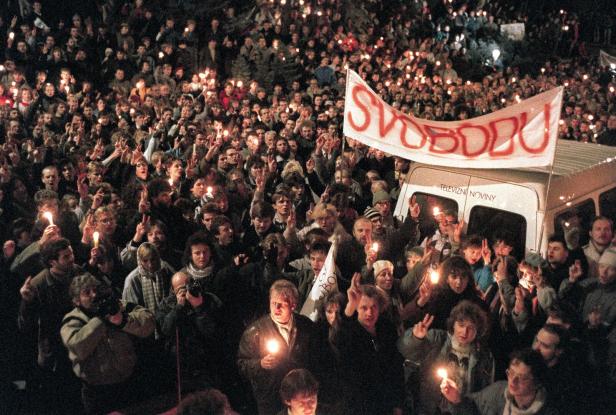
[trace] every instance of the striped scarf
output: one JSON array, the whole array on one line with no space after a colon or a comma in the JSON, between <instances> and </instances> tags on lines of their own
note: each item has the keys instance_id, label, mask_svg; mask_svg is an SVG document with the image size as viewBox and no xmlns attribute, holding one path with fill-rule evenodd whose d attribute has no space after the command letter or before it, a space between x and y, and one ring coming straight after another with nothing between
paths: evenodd
<instances>
[{"instance_id":1,"label":"striped scarf","mask_svg":"<svg viewBox=\"0 0 616 415\"><path fill-rule=\"evenodd\" d=\"M142 292L144 300L144 306L153 312L156 312L158 304L164 299L164 284L161 269L153 273L148 271L142 266L141 262L138 257L138 270L142 288Z\"/></svg>"}]
</instances>

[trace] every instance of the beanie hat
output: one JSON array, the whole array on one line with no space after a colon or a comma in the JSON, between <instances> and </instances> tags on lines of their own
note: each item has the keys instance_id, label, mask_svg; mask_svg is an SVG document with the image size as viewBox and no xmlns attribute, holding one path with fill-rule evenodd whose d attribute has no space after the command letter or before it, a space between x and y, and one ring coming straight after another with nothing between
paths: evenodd
<instances>
[{"instance_id":1,"label":"beanie hat","mask_svg":"<svg viewBox=\"0 0 616 415\"><path fill-rule=\"evenodd\" d=\"M380 212L376 209L372 207L367 207L369 208L366 208L363 215L368 219L370 220L375 219L381 217L381 216Z\"/></svg>"},{"instance_id":2,"label":"beanie hat","mask_svg":"<svg viewBox=\"0 0 616 415\"><path fill-rule=\"evenodd\" d=\"M390 197L388 193L386 191L380 190L373 194L372 204L373 206L380 202L385 201L390 201Z\"/></svg>"},{"instance_id":3,"label":"beanie hat","mask_svg":"<svg viewBox=\"0 0 616 415\"><path fill-rule=\"evenodd\" d=\"M373 265L374 275L375 277L379 275L382 271L388 269L393 273L394 268L393 263L387 260L377 260Z\"/></svg>"},{"instance_id":4,"label":"beanie hat","mask_svg":"<svg viewBox=\"0 0 616 415\"><path fill-rule=\"evenodd\" d=\"M535 268L544 268L547 266L547 262L540 254L535 252L530 252L532 253L528 253L524 259L524 262L531 266Z\"/></svg>"},{"instance_id":5,"label":"beanie hat","mask_svg":"<svg viewBox=\"0 0 616 415\"><path fill-rule=\"evenodd\" d=\"M612 247L611 247L607 249L603 252L603 253L599 259L598 263L610 266L616 268L616 248Z\"/></svg>"}]
</instances>

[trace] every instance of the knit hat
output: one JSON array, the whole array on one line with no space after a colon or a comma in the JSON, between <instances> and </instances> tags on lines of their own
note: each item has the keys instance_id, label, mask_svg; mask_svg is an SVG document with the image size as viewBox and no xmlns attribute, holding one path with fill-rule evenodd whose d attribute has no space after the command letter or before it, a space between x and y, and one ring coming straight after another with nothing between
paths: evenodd
<instances>
[{"instance_id":1,"label":"knit hat","mask_svg":"<svg viewBox=\"0 0 616 415\"><path fill-rule=\"evenodd\" d=\"M370 220L372 220L378 218L382 217L381 216L380 212L376 209L372 207L367 207L365 210L363 216Z\"/></svg>"},{"instance_id":2,"label":"knit hat","mask_svg":"<svg viewBox=\"0 0 616 415\"><path fill-rule=\"evenodd\" d=\"M387 260L377 260L373 265L374 275L375 277L379 275L382 271L388 269L393 273L394 267L393 263Z\"/></svg>"},{"instance_id":3,"label":"knit hat","mask_svg":"<svg viewBox=\"0 0 616 415\"><path fill-rule=\"evenodd\" d=\"M388 193L386 191L380 190L373 194L373 198L372 203L373 206L380 202L385 201L390 201L390 197Z\"/></svg>"},{"instance_id":4,"label":"knit hat","mask_svg":"<svg viewBox=\"0 0 616 415\"><path fill-rule=\"evenodd\" d=\"M532 252L527 254L524 260L525 263L535 268L545 268L547 265L547 261L538 253Z\"/></svg>"},{"instance_id":5,"label":"knit hat","mask_svg":"<svg viewBox=\"0 0 616 415\"><path fill-rule=\"evenodd\" d=\"M607 249L606 249L603 253L599 259L598 263L610 266L616 268L616 248L611 247Z\"/></svg>"}]
</instances>

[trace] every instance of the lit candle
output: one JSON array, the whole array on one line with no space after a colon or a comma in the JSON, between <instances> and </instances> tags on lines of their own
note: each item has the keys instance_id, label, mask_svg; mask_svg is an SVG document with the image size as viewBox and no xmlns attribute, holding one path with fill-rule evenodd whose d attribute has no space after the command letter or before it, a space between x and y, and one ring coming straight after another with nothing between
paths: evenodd
<instances>
[{"instance_id":1,"label":"lit candle","mask_svg":"<svg viewBox=\"0 0 616 415\"><path fill-rule=\"evenodd\" d=\"M227 137L229 135L229 131L225 129L224 131L223 129L223 137Z\"/></svg>"},{"instance_id":2,"label":"lit candle","mask_svg":"<svg viewBox=\"0 0 616 415\"><path fill-rule=\"evenodd\" d=\"M243 84L244 83L240 80L238 80L236 85L238 88L242 88Z\"/></svg>"},{"instance_id":3,"label":"lit candle","mask_svg":"<svg viewBox=\"0 0 616 415\"><path fill-rule=\"evenodd\" d=\"M159 52L158 57L160 58L158 59L163 59L164 55L164 54L163 52Z\"/></svg>"},{"instance_id":4,"label":"lit candle","mask_svg":"<svg viewBox=\"0 0 616 415\"><path fill-rule=\"evenodd\" d=\"M173 180L171 177L168 181L171 187L172 186L173 188Z\"/></svg>"},{"instance_id":5,"label":"lit candle","mask_svg":"<svg viewBox=\"0 0 616 415\"><path fill-rule=\"evenodd\" d=\"M379 248L379 246L378 242L373 242L371 246L371 250L375 252L375 253L378 252Z\"/></svg>"},{"instance_id":6,"label":"lit candle","mask_svg":"<svg viewBox=\"0 0 616 415\"><path fill-rule=\"evenodd\" d=\"M94 248L98 248L99 244L99 239L100 235L98 231L95 231L93 234L93 236Z\"/></svg>"},{"instance_id":7,"label":"lit candle","mask_svg":"<svg viewBox=\"0 0 616 415\"><path fill-rule=\"evenodd\" d=\"M438 216L441 212L440 208L438 207L434 207L433 210L433 214L434 216Z\"/></svg>"},{"instance_id":8,"label":"lit candle","mask_svg":"<svg viewBox=\"0 0 616 415\"><path fill-rule=\"evenodd\" d=\"M438 368L437 371L437 376L441 378L442 380L446 380L448 377L447 369L445 368Z\"/></svg>"},{"instance_id":9,"label":"lit candle","mask_svg":"<svg viewBox=\"0 0 616 415\"><path fill-rule=\"evenodd\" d=\"M10 32L9 35L9 39L13 40L15 36L15 33L14 32Z\"/></svg>"},{"instance_id":10,"label":"lit candle","mask_svg":"<svg viewBox=\"0 0 616 415\"><path fill-rule=\"evenodd\" d=\"M200 79L204 79L206 78L206 74L204 73L199 73L199 77Z\"/></svg>"},{"instance_id":11,"label":"lit candle","mask_svg":"<svg viewBox=\"0 0 616 415\"><path fill-rule=\"evenodd\" d=\"M49 226L53 226L54 225L53 220L53 216L51 212L47 211L43 213L43 217L44 217L48 220L49 224Z\"/></svg>"},{"instance_id":12,"label":"lit candle","mask_svg":"<svg viewBox=\"0 0 616 415\"><path fill-rule=\"evenodd\" d=\"M438 284L440 277L437 271L433 270L431 271L430 272L430 282L434 285Z\"/></svg>"},{"instance_id":13,"label":"lit candle","mask_svg":"<svg viewBox=\"0 0 616 415\"><path fill-rule=\"evenodd\" d=\"M208 186L206 190L206 196L210 198L214 197L213 196L213 188L210 186Z\"/></svg>"},{"instance_id":14,"label":"lit candle","mask_svg":"<svg viewBox=\"0 0 616 415\"><path fill-rule=\"evenodd\" d=\"M274 354L278 353L280 349L280 345L278 341L274 339L269 339L266 343L266 349L269 355L270 354Z\"/></svg>"}]
</instances>

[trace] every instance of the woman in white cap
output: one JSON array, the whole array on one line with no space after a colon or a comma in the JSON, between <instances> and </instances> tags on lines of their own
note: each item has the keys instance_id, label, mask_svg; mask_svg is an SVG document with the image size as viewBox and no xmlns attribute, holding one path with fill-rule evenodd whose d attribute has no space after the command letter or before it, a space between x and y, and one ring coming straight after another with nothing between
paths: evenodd
<instances>
[{"instance_id":1,"label":"woman in white cap","mask_svg":"<svg viewBox=\"0 0 616 415\"><path fill-rule=\"evenodd\" d=\"M393 263L387 260L379 260L374 262L373 266L375 286L385 292L389 298L389 305L381 312L385 316L389 317L396 327L400 335L403 331L402 321L400 317L400 311L404 304L402 294L400 287L400 280L394 278L394 267Z\"/></svg>"}]
</instances>

